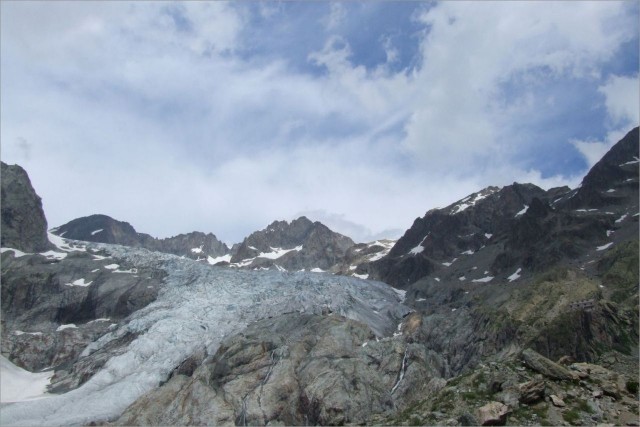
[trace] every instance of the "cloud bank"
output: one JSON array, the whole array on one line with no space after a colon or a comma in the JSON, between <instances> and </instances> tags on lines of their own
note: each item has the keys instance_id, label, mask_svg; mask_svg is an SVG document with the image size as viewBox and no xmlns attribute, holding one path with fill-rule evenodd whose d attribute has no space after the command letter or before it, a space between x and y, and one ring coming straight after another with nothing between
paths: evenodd
<instances>
[{"instance_id":1,"label":"cloud bank","mask_svg":"<svg viewBox=\"0 0 640 427\"><path fill-rule=\"evenodd\" d=\"M79 216L100 212L131 223L139 230L161 237L194 230L211 231L227 242L234 242L277 219L292 219L303 212L360 241L396 235L432 207L447 205L487 185L533 182L544 187L578 183L590 165L638 121L638 5L630 2L509 2L375 3L77 2L11 2L2 4L1 64L2 160L24 165L42 199L51 226L58 225Z\"/></svg>"}]
</instances>

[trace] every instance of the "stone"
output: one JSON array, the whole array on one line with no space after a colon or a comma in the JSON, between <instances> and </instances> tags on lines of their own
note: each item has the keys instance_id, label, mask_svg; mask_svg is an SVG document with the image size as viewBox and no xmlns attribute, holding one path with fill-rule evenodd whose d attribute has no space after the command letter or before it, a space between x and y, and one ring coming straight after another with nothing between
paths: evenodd
<instances>
[{"instance_id":1,"label":"stone","mask_svg":"<svg viewBox=\"0 0 640 427\"><path fill-rule=\"evenodd\" d=\"M597 389L592 392L592 397L595 398L602 398L603 396L603 391L601 389Z\"/></svg>"},{"instance_id":2,"label":"stone","mask_svg":"<svg viewBox=\"0 0 640 427\"><path fill-rule=\"evenodd\" d=\"M519 400L523 403L530 404L537 402L543 399L546 385L543 380L533 380L519 385L520 396Z\"/></svg>"},{"instance_id":3,"label":"stone","mask_svg":"<svg viewBox=\"0 0 640 427\"><path fill-rule=\"evenodd\" d=\"M529 368L549 378L557 380L573 380L578 376L562 366L557 364L536 352L531 349L525 349L522 353L522 360Z\"/></svg>"},{"instance_id":4,"label":"stone","mask_svg":"<svg viewBox=\"0 0 640 427\"><path fill-rule=\"evenodd\" d=\"M571 356L570 356L567 355L563 356L556 362L557 364L567 366L575 362L575 358Z\"/></svg>"},{"instance_id":5,"label":"stone","mask_svg":"<svg viewBox=\"0 0 640 427\"><path fill-rule=\"evenodd\" d=\"M564 401L561 398L554 394L555 395L550 395L551 400L553 405L557 407L565 407L566 405Z\"/></svg>"},{"instance_id":6,"label":"stone","mask_svg":"<svg viewBox=\"0 0 640 427\"><path fill-rule=\"evenodd\" d=\"M479 408L476 413L479 424L484 426L497 425L504 425L506 421L506 417L509 412L509 407L499 402L492 401Z\"/></svg>"}]
</instances>

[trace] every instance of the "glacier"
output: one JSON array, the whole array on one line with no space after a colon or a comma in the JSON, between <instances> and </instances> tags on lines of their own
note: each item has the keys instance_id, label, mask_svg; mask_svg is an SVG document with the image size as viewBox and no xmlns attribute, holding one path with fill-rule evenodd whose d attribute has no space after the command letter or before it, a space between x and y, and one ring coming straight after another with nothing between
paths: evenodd
<instances>
[{"instance_id":1,"label":"glacier","mask_svg":"<svg viewBox=\"0 0 640 427\"><path fill-rule=\"evenodd\" d=\"M208 354L214 354L224 337L238 333L252 322L272 316L294 312L319 314L328 312L366 323L379 338L392 335L400 319L411 311L401 303L401 297L387 284L347 277L300 272L246 271L217 267L172 255L114 245L87 243L86 250L105 252L117 260L140 271L159 268L168 274L161 282L157 300L135 312L109 332L85 348L81 357L88 356L128 333L138 334L122 354L110 358L103 368L79 388L47 399L1 404L0 425L83 425L98 421L113 420L139 397L166 381L172 370L197 350L206 348Z\"/></svg>"}]
</instances>

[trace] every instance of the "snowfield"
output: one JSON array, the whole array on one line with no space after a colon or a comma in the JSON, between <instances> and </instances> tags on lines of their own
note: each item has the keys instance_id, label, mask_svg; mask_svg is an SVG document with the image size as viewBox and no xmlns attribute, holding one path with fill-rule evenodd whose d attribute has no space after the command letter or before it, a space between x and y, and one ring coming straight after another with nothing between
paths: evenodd
<instances>
[{"instance_id":1,"label":"snowfield","mask_svg":"<svg viewBox=\"0 0 640 427\"><path fill-rule=\"evenodd\" d=\"M129 316L125 322L87 347L81 356L89 355L129 332L139 333L138 337L127 346L123 354L110 358L102 369L78 389L45 399L3 404L0 419L1 425L85 425L91 422L116 418L135 400L167 379L172 370L196 350L206 347L208 354L215 353L224 337L237 333L255 320L290 312L320 313L328 307L333 313L366 323L380 337L392 335L396 326L409 309L401 304L404 294L383 283L339 276L298 272L246 271L216 267L171 255L114 245L88 244L87 249L100 249L136 268L153 268L163 270L169 275L160 286L157 300ZM41 384L37 383L37 392L42 393ZM59 329L74 327L66 324ZM3 381L5 376L3 363Z\"/></svg>"}]
</instances>

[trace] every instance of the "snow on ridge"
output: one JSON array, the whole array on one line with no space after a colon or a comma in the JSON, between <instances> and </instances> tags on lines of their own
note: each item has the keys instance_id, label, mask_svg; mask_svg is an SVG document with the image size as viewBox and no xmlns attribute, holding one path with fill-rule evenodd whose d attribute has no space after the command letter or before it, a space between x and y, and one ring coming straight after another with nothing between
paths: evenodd
<instances>
[{"instance_id":1,"label":"snow on ridge","mask_svg":"<svg viewBox=\"0 0 640 427\"><path fill-rule=\"evenodd\" d=\"M90 233L92 236L97 234L98 233L102 232L105 229L99 229L95 230Z\"/></svg>"},{"instance_id":2,"label":"snow on ridge","mask_svg":"<svg viewBox=\"0 0 640 427\"><path fill-rule=\"evenodd\" d=\"M202 249L204 245L202 245L196 248L192 248L190 249L192 253L199 254L201 254L203 251L203 249Z\"/></svg>"},{"instance_id":3,"label":"snow on ridge","mask_svg":"<svg viewBox=\"0 0 640 427\"><path fill-rule=\"evenodd\" d=\"M62 331L66 329L75 329L78 327L74 324L63 324L65 325L60 325L56 330L56 332Z\"/></svg>"},{"instance_id":4,"label":"snow on ridge","mask_svg":"<svg viewBox=\"0 0 640 427\"><path fill-rule=\"evenodd\" d=\"M515 214L515 218L516 217L523 215L528 211L529 207L528 205L524 205L524 208L520 211Z\"/></svg>"},{"instance_id":5,"label":"snow on ridge","mask_svg":"<svg viewBox=\"0 0 640 427\"><path fill-rule=\"evenodd\" d=\"M352 276L361 279L365 280L368 279L369 275L367 274L361 274L353 273Z\"/></svg>"},{"instance_id":6,"label":"snow on ridge","mask_svg":"<svg viewBox=\"0 0 640 427\"><path fill-rule=\"evenodd\" d=\"M521 277L520 273L522 270L523 269L519 268L511 275L506 278L510 281L508 282L512 282L520 278Z\"/></svg>"},{"instance_id":7,"label":"snow on ridge","mask_svg":"<svg viewBox=\"0 0 640 427\"><path fill-rule=\"evenodd\" d=\"M452 208L450 215L455 215L465 210L470 207L475 206L476 203L484 199L500 189L496 189L488 188L479 192L461 199L459 203Z\"/></svg>"},{"instance_id":8,"label":"snow on ridge","mask_svg":"<svg viewBox=\"0 0 640 427\"><path fill-rule=\"evenodd\" d=\"M473 255L474 253L474 251L469 249L469 250L462 252L461 255Z\"/></svg>"}]
</instances>

